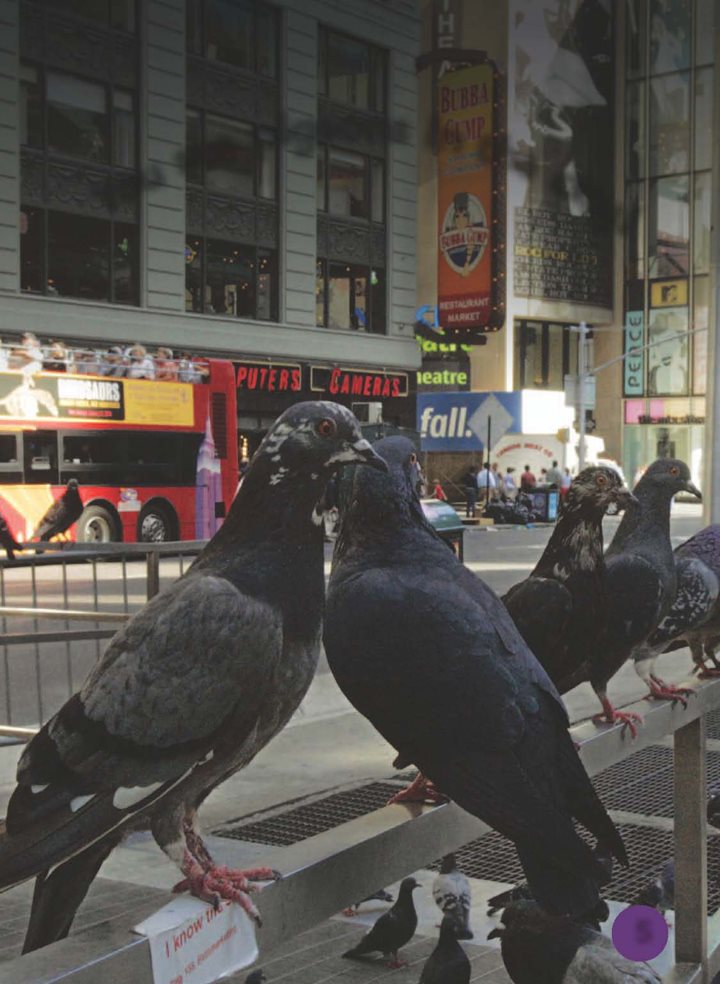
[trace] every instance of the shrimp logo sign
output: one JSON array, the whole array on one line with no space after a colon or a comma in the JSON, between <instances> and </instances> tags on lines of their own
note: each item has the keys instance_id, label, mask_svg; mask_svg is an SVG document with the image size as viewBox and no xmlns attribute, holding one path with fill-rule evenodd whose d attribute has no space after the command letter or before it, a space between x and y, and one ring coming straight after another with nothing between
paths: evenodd
<instances>
[{"instance_id":1,"label":"shrimp logo sign","mask_svg":"<svg viewBox=\"0 0 720 984\"><path fill-rule=\"evenodd\" d=\"M493 148L494 76L491 64L482 64L445 73L438 83L438 306L440 326L456 333L488 330L492 327L493 313L492 303L493 265L490 233L493 217Z\"/></svg>"},{"instance_id":2,"label":"shrimp logo sign","mask_svg":"<svg viewBox=\"0 0 720 984\"><path fill-rule=\"evenodd\" d=\"M489 236L484 208L477 197L467 192L457 192L446 212L442 230L439 239L440 249L451 269L466 278L476 267L483 255L488 242Z\"/></svg>"}]
</instances>

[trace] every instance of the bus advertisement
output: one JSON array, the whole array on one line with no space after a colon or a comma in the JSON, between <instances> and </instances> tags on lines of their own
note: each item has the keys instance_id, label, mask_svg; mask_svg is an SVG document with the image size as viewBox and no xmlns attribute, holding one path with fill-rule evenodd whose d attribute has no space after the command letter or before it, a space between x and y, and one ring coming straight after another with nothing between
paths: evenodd
<instances>
[{"instance_id":1,"label":"bus advertisement","mask_svg":"<svg viewBox=\"0 0 720 984\"><path fill-rule=\"evenodd\" d=\"M151 542L208 538L217 530L231 503L239 482L234 368L229 361L206 359L206 375L201 382L179 382L55 372L0 371L0 510L16 539L29 542L42 516L72 478L78 480L84 511L69 533L69 538L82 542Z\"/></svg>"}]
</instances>

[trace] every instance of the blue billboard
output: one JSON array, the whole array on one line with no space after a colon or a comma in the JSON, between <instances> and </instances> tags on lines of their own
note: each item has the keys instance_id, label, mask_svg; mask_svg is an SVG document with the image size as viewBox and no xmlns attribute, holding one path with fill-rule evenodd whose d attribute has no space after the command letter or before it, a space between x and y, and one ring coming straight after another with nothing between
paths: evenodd
<instances>
[{"instance_id":1,"label":"blue billboard","mask_svg":"<svg viewBox=\"0 0 720 984\"><path fill-rule=\"evenodd\" d=\"M421 447L423 451L477 451L483 449L487 443L488 421L490 425L491 446L507 433L520 433L522 429L521 393L517 391L505 392L445 392L417 394L417 428L421 436Z\"/></svg>"}]
</instances>

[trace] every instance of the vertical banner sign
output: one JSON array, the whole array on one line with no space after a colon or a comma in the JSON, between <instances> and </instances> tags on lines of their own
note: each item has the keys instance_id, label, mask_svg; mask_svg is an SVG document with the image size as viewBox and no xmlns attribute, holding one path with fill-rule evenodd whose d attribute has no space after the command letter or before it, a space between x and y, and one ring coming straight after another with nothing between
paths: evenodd
<instances>
[{"instance_id":1,"label":"vertical banner sign","mask_svg":"<svg viewBox=\"0 0 720 984\"><path fill-rule=\"evenodd\" d=\"M482 328L489 325L491 312L492 252L489 240L492 217L493 66L484 64L446 73L438 82L438 228L439 238L438 261L438 304L440 325L455 332L470 328Z\"/></svg>"},{"instance_id":2,"label":"vertical banner sign","mask_svg":"<svg viewBox=\"0 0 720 984\"><path fill-rule=\"evenodd\" d=\"M572 301L608 307L612 305L612 268L614 157L612 0L509 0L510 72L508 159L509 248L513 256L513 291L515 296Z\"/></svg>"},{"instance_id":3,"label":"vertical banner sign","mask_svg":"<svg viewBox=\"0 0 720 984\"><path fill-rule=\"evenodd\" d=\"M644 340L644 311L628 311L626 317L624 335L624 396L644 396L644 374L645 354L643 350Z\"/></svg>"}]
</instances>

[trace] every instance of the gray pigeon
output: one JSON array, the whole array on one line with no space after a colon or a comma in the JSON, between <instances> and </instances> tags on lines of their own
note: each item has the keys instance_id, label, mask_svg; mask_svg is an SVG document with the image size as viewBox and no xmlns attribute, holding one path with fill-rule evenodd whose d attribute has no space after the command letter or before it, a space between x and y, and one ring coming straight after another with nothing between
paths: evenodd
<instances>
[{"instance_id":1,"label":"gray pigeon","mask_svg":"<svg viewBox=\"0 0 720 984\"><path fill-rule=\"evenodd\" d=\"M25 951L66 936L76 909L105 857L127 831L150 828L156 841L184 874L180 885L205 901L235 900L257 919L257 912L248 895L250 881L273 877L268 868L239 873L216 867L201 838L196 811L213 788L250 762L295 712L312 679L319 653L324 592L322 514L315 508L330 474L346 462L360 462L384 469L349 410L330 402L297 403L275 422L254 457L224 523L184 576L155 596L119 630L81 688L35 736L22 755L4 827L0 831L0 890L38 875Z\"/></svg>"},{"instance_id":2,"label":"gray pigeon","mask_svg":"<svg viewBox=\"0 0 720 984\"><path fill-rule=\"evenodd\" d=\"M603 707L604 713L595 719L612 723L632 717L615 711L607 696L607 683L633 653L636 671L646 683L653 697L684 701L684 691L666 685L651 673L654 658L643 659L641 648L669 610L676 592L676 570L670 538L670 515L672 499L677 492L687 491L701 499L700 492L692 483L687 465L678 459L659 459L649 466L632 492L639 504L629 506L605 556L608 615L597 653L587 673L575 681L589 680Z\"/></svg>"},{"instance_id":3,"label":"gray pigeon","mask_svg":"<svg viewBox=\"0 0 720 984\"><path fill-rule=\"evenodd\" d=\"M12 561L15 559L15 551L22 551L22 545L17 542L11 532L8 524L4 517L0 515L0 544L5 550L8 559Z\"/></svg>"},{"instance_id":4,"label":"gray pigeon","mask_svg":"<svg viewBox=\"0 0 720 984\"><path fill-rule=\"evenodd\" d=\"M68 481L65 491L62 496L51 505L41 519L33 535L41 541L49 541L54 537L67 531L80 517L83 511L83 505L79 490L79 485L77 479L73 478Z\"/></svg>"},{"instance_id":5,"label":"gray pigeon","mask_svg":"<svg viewBox=\"0 0 720 984\"><path fill-rule=\"evenodd\" d=\"M610 939L588 927L577 923L567 917L550 916L533 901L518 901L507 907L501 918L503 925L491 931L487 939L500 938L503 961L513 984L615 984L662 984L661 979L649 965L627 960L618 953Z\"/></svg>"},{"instance_id":6,"label":"gray pigeon","mask_svg":"<svg viewBox=\"0 0 720 984\"><path fill-rule=\"evenodd\" d=\"M468 878L457 868L455 854L449 854L442 858L439 872L433 882L432 889L433 899L444 915L454 921L456 938L466 940L473 939L474 935L470 929L469 922L471 903L471 888Z\"/></svg>"},{"instance_id":7,"label":"gray pigeon","mask_svg":"<svg viewBox=\"0 0 720 984\"><path fill-rule=\"evenodd\" d=\"M380 440L374 447L388 462L390 473L373 482L365 480L366 469L356 469L351 499L342 519L328 591L324 641L330 666L344 694L396 749L402 762L415 764L446 796L514 841L534 895L551 911L583 914L597 904L604 873L589 848L573 829L574 816L626 864L622 841L592 787L569 734L567 714L557 691L523 640L498 597L457 559L425 519L413 482L414 447L406 438L394 437Z\"/></svg>"},{"instance_id":8,"label":"gray pigeon","mask_svg":"<svg viewBox=\"0 0 720 984\"><path fill-rule=\"evenodd\" d=\"M674 553L677 578L677 590L670 609L643 647L644 653L635 652L634 657L641 655L645 657L689 646L696 672L702 679L720 675L720 664L714 654L720 635L720 525L709 525L677 547ZM713 663L712 667L705 666L708 659Z\"/></svg>"},{"instance_id":9,"label":"gray pigeon","mask_svg":"<svg viewBox=\"0 0 720 984\"><path fill-rule=\"evenodd\" d=\"M354 903L350 906L342 910L343 915L350 917L356 916L360 906L369 901L380 901L388 903L393 903L394 899L393 895L382 888L376 892Z\"/></svg>"},{"instance_id":10,"label":"gray pigeon","mask_svg":"<svg viewBox=\"0 0 720 984\"><path fill-rule=\"evenodd\" d=\"M657 877L647 884L633 901L632 905L643 905L656 908L663 913L668 909L674 909L675 876L674 859L670 858L663 866Z\"/></svg>"},{"instance_id":11,"label":"gray pigeon","mask_svg":"<svg viewBox=\"0 0 720 984\"><path fill-rule=\"evenodd\" d=\"M261 969L256 969L249 974L246 979L245 984L262 984L268 980L264 973Z\"/></svg>"},{"instance_id":12,"label":"gray pigeon","mask_svg":"<svg viewBox=\"0 0 720 984\"><path fill-rule=\"evenodd\" d=\"M380 916L369 931L354 948L342 954L344 958L355 959L372 953L379 952L390 959L387 965L396 969L406 964L398 959L398 951L411 940L417 927L417 914L414 906L412 893L420 884L410 876L402 881L398 895L398 899L389 911Z\"/></svg>"},{"instance_id":13,"label":"gray pigeon","mask_svg":"<svg viewBox=\"0 0 720 984\"><path fill-rule=\"evenodd\" d=\"M521 634L562 695L588 677L592 666L598 658L597 644L608 616L608 600L605 585L606 572L603 554L603 517L612 505L624 510L636 502L614 469L607 467L591 467L583 470L574 480L562 505L550 539L540 559L529 577L512 587L503 600Z\"/></svg>"},{"instance_id":14,"label":"gray pigeon","mask_svg":"<svg viewBox=\"0 0 720 984\"><path fill-rule=\"evenodd\" d=\"M465 952L458 942L458 929L455 919L451 916L445 916L441 922L438 944L427 960L421 973L419 984L470 984L471 974L471 964Z\"/></svg>"}]
</instances>

